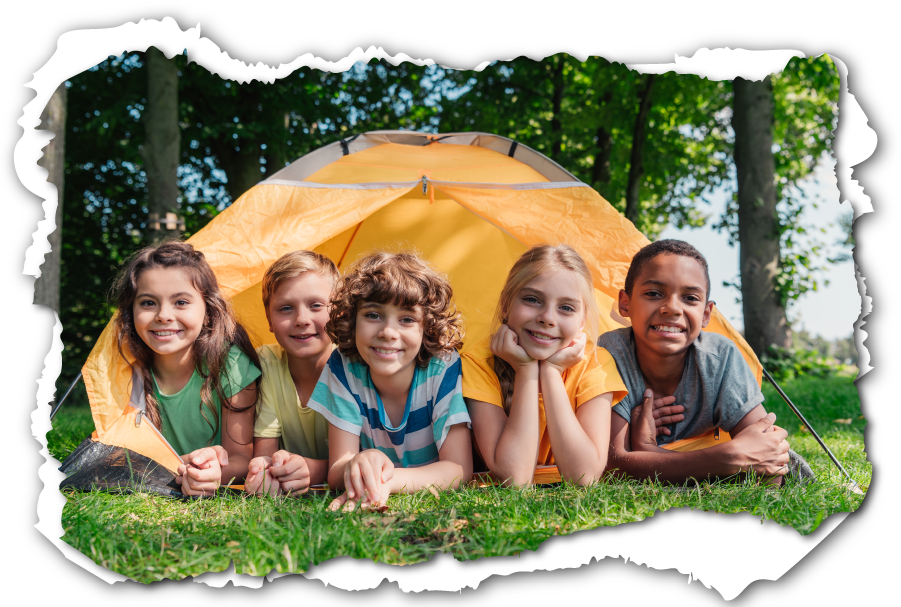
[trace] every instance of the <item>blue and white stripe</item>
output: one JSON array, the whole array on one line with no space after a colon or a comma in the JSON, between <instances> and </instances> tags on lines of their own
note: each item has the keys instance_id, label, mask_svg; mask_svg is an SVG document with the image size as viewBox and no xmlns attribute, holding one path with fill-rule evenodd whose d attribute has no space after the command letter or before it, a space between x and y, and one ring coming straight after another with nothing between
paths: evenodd
<instances>
[{"instance_id":1,"label":"blue and white stripe","mask_svg":"<svg viewBox=\"0 0 901 607\"><path fill-rule=\"evenodd\" d=\"M332 353L307 406L321 414L335 427L360 436L360 450L378 449L387 455L395 465L403 467L418 467L438 461L438 453L452 425L462 423L470 427L470 418L462 397L462 365L458 353L452 352L447 361L433 356L426 368L417 368L408 398L409 414L394 428L387 428L380 419L386 419L377 393L366 365L359 361L349 359L336 350Z\"/></svg>"}]
</instances>

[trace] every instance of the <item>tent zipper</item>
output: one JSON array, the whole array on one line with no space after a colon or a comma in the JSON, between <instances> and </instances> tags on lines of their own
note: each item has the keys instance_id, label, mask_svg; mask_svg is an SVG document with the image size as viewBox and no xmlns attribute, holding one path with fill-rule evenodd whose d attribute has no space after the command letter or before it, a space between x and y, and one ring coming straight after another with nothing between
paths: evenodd
<instances>
[{"instance_id":1,"label":"tent zipper","mask_svg":"<svg viewBox=\"0 0 901 607\"><path fill-rule=\"evenodd\" d=\"M422 192L424 196L427 192L428 186L427 178L424 174L421 181L422 185Z\"/></svg>"}]
</instances>

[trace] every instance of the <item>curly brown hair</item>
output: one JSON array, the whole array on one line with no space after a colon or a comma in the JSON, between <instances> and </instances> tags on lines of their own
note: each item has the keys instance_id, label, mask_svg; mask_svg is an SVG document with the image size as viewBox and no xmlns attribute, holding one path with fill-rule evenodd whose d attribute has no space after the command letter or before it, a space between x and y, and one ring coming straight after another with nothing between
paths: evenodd
<instances>
[{"instance_id":1,"label":"curly brown hair","mask_svg":"<svg viewBox=\"0 0 901 607\"><path fill-rule=\"evenodd\" d=\"M355 343L356 317L360 306L366 302L390 304L409 309L419 306L423 315L423 341L416 359L419 366L426 367L433 356L441 357L461 347L464 334L462 319L453 302L453 291L447 278L436 271L414 252L406 251L395 253L376 251L351 265L339 282L331 300L330 317L326 331L341 353L350 358L361 359Z\"/></svg>"}]
</instances>

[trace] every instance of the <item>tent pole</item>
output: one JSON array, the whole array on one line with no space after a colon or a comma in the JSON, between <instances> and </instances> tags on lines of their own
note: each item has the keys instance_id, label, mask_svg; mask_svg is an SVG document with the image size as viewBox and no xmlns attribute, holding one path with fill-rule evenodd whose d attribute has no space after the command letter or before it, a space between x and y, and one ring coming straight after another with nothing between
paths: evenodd
<instances>
[{"instance_id":1,"label":"tent pole","mask_svg":"<svg viewBox=\"0 0 901 607\"><path fill-rule=\"evenodd\" d=\"M815 439L833 462L849 481L854 489L861 491L858 485L852 478L828 447L799 410L776 382L766 369L761 366L765 378L769 381Z\"/></svg>"},{"instance_id":2,"label":"tent pole","mask_svg":"<svg viewBox=\"0 0 901 607\"><path fill-rule=\"evenodd\" d=\"M66 399L72 391L78 382L82 378L82 374L80 371L75 379L71 384L64 395L59 401L56 405L51 414L50 419L52 420Z\"/></svg>"}]
</instances>

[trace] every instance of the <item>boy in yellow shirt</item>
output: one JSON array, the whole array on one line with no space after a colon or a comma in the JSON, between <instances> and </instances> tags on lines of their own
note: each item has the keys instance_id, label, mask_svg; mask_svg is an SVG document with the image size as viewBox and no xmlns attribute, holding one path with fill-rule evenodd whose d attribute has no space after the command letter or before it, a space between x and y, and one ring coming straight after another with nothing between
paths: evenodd
<instances>
[{"instance_id":1,"label":"boy in yellow shirt","mask_svg":"<svg viewBox=\"0 0 901 607\"><path fill-rule=\"evenodd\" d=\"M245 487L248 492L272 494L304 493L311 485L326 483L328 468L328 422L318 413L306 406L332 351L332 343L324 328L329 318L329 297L338 278L338 272L334 263L325 256L309 251L294 251L281 257L267 270L262 283L263 300L270 330L274 333L277 343L264 345L257 349L263 374L257 416L254 426L254 457L250 462Z\"/></svg>"}]
</instances>

